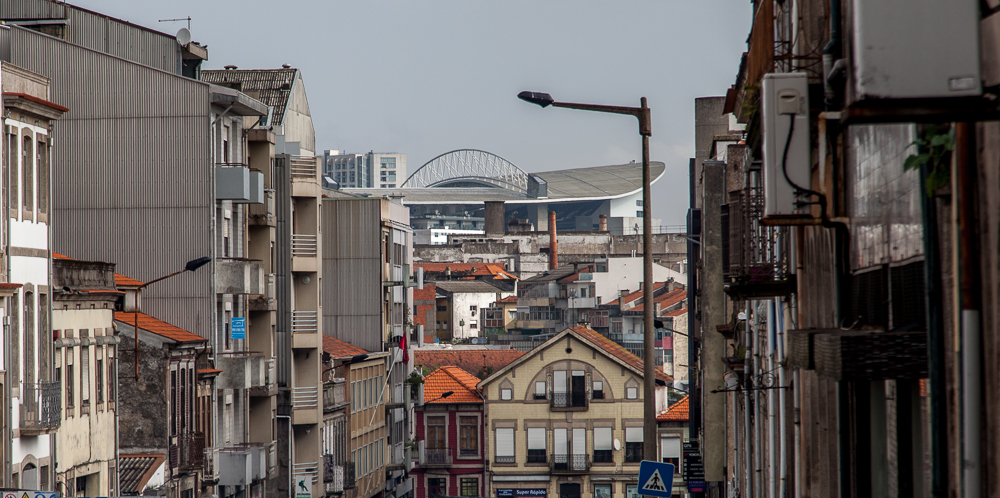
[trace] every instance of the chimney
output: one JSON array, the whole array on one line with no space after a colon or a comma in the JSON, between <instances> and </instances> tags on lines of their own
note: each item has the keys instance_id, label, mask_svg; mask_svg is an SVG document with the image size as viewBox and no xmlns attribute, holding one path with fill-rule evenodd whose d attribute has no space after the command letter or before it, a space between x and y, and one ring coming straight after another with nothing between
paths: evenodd
<instances>
[{"instance_id":1,"label":"chimney","mask_svg":"<svg viewBox=\"0 0 1000 498\"><path fill-rule=\"evenodd\" d=\"M603 214L602 213L599 217L599 226L598 230L602 232L606 232L608 230L607 225L607 216Z\"/></svg>"},{"instance_id":2,"label":"chimney","mask_svg":"<svg viewBox=\"0 0 1000 498\"><path fill-rule=\"evenodd\" d=\"M558 254L556 228L556 213L553 211L549 211L549 217L548 226L550 242L549 247L549 269L551 270L558 267Z\"/></svg>"},{"instance_id":3,"label":"chimney","mask_svg":"<svg viewBox=\"0 0 1000 498\"><path fill-rule=\"evenodd\" d=\"M504 201L485 201L485 233L488 238L501 238L505 233L505 222L504 224L505 214Z\"/></svg>"}]
</instances>

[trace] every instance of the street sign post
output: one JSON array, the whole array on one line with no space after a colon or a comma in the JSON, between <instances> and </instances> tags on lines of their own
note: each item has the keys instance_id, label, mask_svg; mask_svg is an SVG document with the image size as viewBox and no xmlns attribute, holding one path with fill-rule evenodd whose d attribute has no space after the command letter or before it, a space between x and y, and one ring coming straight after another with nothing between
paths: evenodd
<instances>
[{"instance_id":1,"label":"street sign post","mask_svg":"<svg viewBox=\"0 0 1000 498\"><path fill-rule=\"evenodd\" d=\"M638 493L641 495L651 496L661 498L669 498L672 496L673 478L675 469L673 464L644 460L640 464L638 483Z\"/></svg>"}]
</instances>

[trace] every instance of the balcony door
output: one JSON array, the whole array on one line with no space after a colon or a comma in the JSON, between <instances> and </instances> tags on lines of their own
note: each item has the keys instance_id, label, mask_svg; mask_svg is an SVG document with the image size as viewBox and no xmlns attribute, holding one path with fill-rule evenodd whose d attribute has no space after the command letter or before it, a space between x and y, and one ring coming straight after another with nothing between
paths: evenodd
<instances>
[{"instance_id":1,"label":"balcony door","mask_svg":"<svg viewBox=\"0 0 1000 498\"><path fill-rule=\"evenodd\" d=\"M574 428L572 431L572 452L569 464L571 470L586 470L587 451L586 450L586 429L582 428Z\"/></svg>"},{"instance_id":2,"label":"balcony door","mask_svg":"<svg viewBox=\"0 0 1000 498\"><path fill-rule=\"evenodd\" d=\"M445 417L441 416L433 416L427 418L427 426L426 449L442 450L446 447L445 443L446 439L445 430Z\"/></svg>"},{"instance_id":3,"label":"balcony door","mask_svg":"<svg viewBox=\"0 0 1000 498\"><path fill-rule=\"evenodd\" d=\"M571 393L572 402L571 406L576 407L581 407L586 406L586 402L585 371L572 371L571 382Z\"/></svg>"},{"instance_id":4,"label":"balcony door","mask_svg":"<svg viewBox=\"0 0 1000 498\"><path fill-rule=\"evenodd\" d=\"M565 428L555 428L553 431L554 452L553 457L553 468L556 470L567 470L569 465L569 449L568 430Z\"/></svg>"}]
</instances>

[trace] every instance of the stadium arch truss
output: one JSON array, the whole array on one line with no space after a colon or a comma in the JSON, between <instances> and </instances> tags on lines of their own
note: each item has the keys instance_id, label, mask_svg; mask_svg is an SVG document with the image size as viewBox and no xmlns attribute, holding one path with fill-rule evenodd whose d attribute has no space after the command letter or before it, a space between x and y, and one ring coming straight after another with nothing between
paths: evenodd
<instances>
[{"instance_id":1,"label":"stadium arch truss","mask_svg":"<svg viewBox=\"0 0 1000 498\"><path fill-rule=\"evenodd\" d=\"M475 185L503 188L524 195L528 195L529 175L512 163L501 157L483 150L463 149L444 153L427 162L408 177L401 187L406 188L462 186Z\"/></svg>"}]
</instances>

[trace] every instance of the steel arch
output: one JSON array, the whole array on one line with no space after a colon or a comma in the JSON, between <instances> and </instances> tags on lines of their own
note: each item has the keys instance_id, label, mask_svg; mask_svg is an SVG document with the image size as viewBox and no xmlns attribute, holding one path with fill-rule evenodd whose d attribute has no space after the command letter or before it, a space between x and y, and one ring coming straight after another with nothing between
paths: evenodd
<instances>
[{"instance_id":1,"label":"steel arch","mask_svg":"<svg viewBox=\"0 0 1000 498\"><path fill-rule=\"evenodd\" d=\"M407 178L401 187L428 187L443 186L449 183L464 180L491 185L527 195L529 179L528 174L502 157L485 151L472 149L462 149L448 152L440 155L427 162Z\"/></svg>"}]
</instances>

